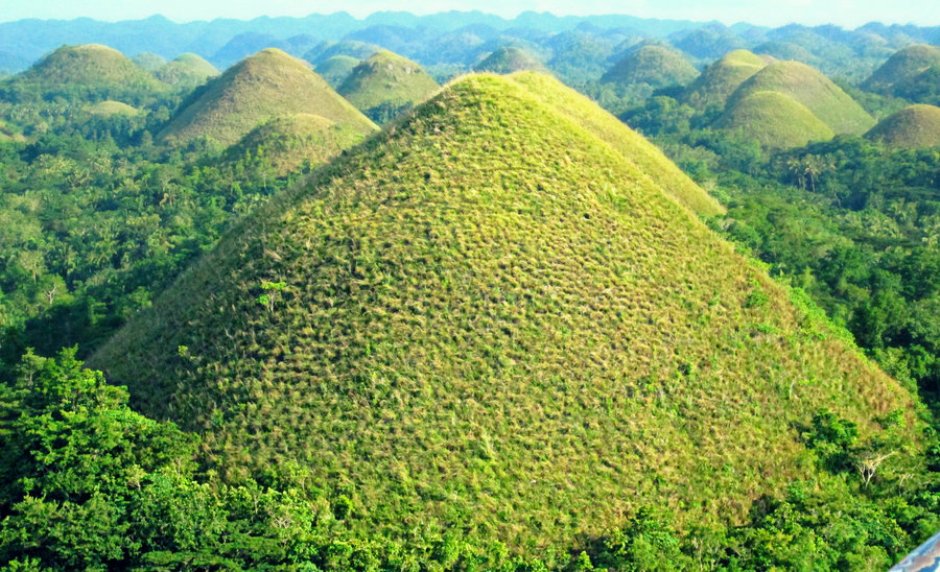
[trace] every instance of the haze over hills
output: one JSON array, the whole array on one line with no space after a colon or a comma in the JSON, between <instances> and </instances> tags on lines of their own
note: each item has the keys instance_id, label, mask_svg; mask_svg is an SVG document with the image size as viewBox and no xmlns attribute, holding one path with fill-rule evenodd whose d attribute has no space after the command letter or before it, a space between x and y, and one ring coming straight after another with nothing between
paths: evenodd
<instances>
[{"instance_id":1,"label":"haze over hills","mask_svg":"<svg viewBox=\"0 0 940 572\"><path fill-rule=\"evenodd\" d=\"M940 147L940 107L930 105L921 104L908 107L884 119L870 131L866 134L867 138L885 143L889 145L905 148L919 148Z\"/></svg>"},{"instance_id":2,"label":"haze over hills","mask_svg":"<svg viewBox=\"0 0 940 572\"><path fill-rule=\"evenodd\" d=\"M663 156L641 137L615 137L627 128L554 80L526 74L515 76L472 75L452 84L398 123L235 225L215 248L92 359L118 383L128 383L143 409L202 432L219 471L230 477L295 460L312 471L310 482L354 497L353 510L368 509L358 534L451 524L529 555L620 525L643 502L683 507L685 527L746 513L752 500L793 480L819 475L794 427L808 422L812 411L825 406L857 424L863 436L879 430L878 418L900 409L901 432L912 432L913 402L908 392L869 362L824 321L793 304L789 294L717 236L672 196L685 183L668 170L647 167L644 158Z\"/></svg>"},{"instance_id":3,"label":"haze over hills","mask_svg":"<svg viewBox=\"0 0 940 572\"><path fill-rule=\"evenodd\" d=\"M440 86L421 66L414 62L383 49L355 67L337 91L365 114L377 122L383 122L399 115L402 110L408 109L430 97Z\"/></svg>"},{"instance_id":4,"label":"haze over hills","mask_svg":"<svg viewBox=\"0 0 940 572\"><path fill-rule=\"evenodd\" d=\"M376 129L373 123L339 95L304 62L275 49L266 49L234 66L200 90L181 111L177 113L160 133L160 138L179 143L205 138L226 146L236 142L261 123L280 115L296 113L309 113L321 116L339 125L347 126L365 135Z\"/></svg>"}]
</instances>

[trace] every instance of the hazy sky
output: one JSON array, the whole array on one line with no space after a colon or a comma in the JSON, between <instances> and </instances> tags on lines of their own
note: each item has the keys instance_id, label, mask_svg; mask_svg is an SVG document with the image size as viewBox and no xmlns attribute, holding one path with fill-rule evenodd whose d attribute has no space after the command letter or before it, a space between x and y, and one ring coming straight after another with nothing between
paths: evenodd
<instances>
[{"instance_id":1,"label":"hazy sky","mask_svg":"<svg viewBox=\"0 0 940 572\"><path fill-rule=\"evenodd\" d=\"M85 16L105 20L133 19L162 14L176 21L203 20L224 17L247 19L259 16L302 15L346 11L361 17L380 10L404 10L420 14L448 10L479 10L510 17L527 10L547 11L559 14L604 14L615 13L649 17L700 20L718 20L728 23L743 21L766 25L780 25L792 22L809 24L832 23L853 27L870 21L940 25L940 5L937 0L461 0L450 2L430 0L0 0L0 21L34 18L68 19Z\"/></svg>"}]
</instances>

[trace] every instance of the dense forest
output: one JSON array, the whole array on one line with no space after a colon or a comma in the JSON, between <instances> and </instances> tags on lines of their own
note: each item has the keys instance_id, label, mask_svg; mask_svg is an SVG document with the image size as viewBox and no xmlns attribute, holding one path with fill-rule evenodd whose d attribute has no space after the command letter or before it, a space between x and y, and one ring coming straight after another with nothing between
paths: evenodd
<instances>
[{"instance_id":1,"label":"dense forest","mask_svg":"<svg viewBox=\"0 0 940 572\"><path fill-rule=\"evenodd\" d=\"M903 39L874 25L857 32L791 27L772 30L624 20L621 27L531 17L529 39L511 38L509 23L484 19L472 41L444 20L418 38L406 34L409 21L368 27L334 18L329 38L280 39L294 23L259 34L229 29L229 44L191 45L225 73L198 58L135 63L102 47L63 48L0 84L0 563L12 570L494 570L513 571L668 570L884 570L940 529L940 123L931 124L940 56L909 44L938 41L936 30L911 28ZM505 437L528 429L513 416L531 412L537 429L557 432L557 450L585 466L568 466L543 504L517 482L551 480L532 444ZM329 433L331 427L387 426L404 435L380 487L354 473L387 462L371 432L358 441ZM575 479L584 474L635 476L634 489L596 489ZM510 79L459 79L440 88L436 82L478 67ZM440 443L466 416L474 418L467 442ZM625 462L577 448L577 440L609 444ZM575 421L552 410L547 395L572 397ZM749 457L751 443L763 444L791 466ZM442 448L466 461L470 476L432 456ZM309 386L278 385L284 370L314 376ZM607 339L618 332L655 332L655 341ZM632 498L598 498L604 490L634 491ZM331 449L294 451L303 438ZM552 79L550 73L592 99L613 116ZM312 70L348 58L323 79ZM884 43L861 43L862 32L884 34ZM442 395L444 386L467 392L465 400ZM703 489L683 496L676 491L688 481ZM687 436L670 432L683 416ZM682 467L703 471L681 482ZM707 481L729 486L725 499ZM766 408L752 416L747 398Z\"/></svg>"}]
</instances>

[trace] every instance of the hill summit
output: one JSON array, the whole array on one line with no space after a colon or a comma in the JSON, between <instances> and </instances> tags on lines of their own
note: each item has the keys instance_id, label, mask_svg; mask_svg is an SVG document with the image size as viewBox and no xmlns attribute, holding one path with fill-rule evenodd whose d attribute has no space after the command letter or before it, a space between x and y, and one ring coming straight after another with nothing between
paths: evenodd
<instances>
[{"instance_id":1,"label":"hill summit","mask_svg":"<svg viewBox=\"0 0 940 572\"><path fill-rule=\"evenodd\" d=\"M910 90L918 83L919 77L933 69L940 69L940 48L929 45L915 45L900 50L893 55L866 80L862 87L868 90L886 95L905 97L905 92Z\"/></svg>"},{"instance_id":2,"label":"hill summit","mask_svg":"<svg viewBox=\"0 0 940 572\"><path fill-rule=\"evenodd\" d=\"M614 83L626 86L641 85L646 85L654 89L689 84L700 74L685 57L677 51L665 46L652 44L641 46L631 50L600 79L604 83Z\"/></svg>"},{"instance_id":3,"label":"hill summit","mask_svg":"<svg viewBox=\"0 0 940 572\"><path fill-rule=\"evenodd\" d=\"M297 113L315 114L341 125L346 125L366 135L376 129L374 124L334 91L323 79L311 70L308 64L277 49L266 49L240 62L198 90L160 133L161 139L182 143L204 138L227 146L233 144L263 122L282 115Z\"/></svg>"},{"instance_id":4,"label":"hill summit","mask_svg":"<svg viewBox=\"0 0 940 572\"><path fill-rule=\"evenodd\" d=\"M52 52L26 71L14 78L13 82L21 88L35 90L45 97L56 96L75 96L85 99L98 100L113 99L134 101L145 95L161 91L162 87L151 75L113 48L96 44L64 46Z\"/></svg>"},{"instance_id":5,"label":"hill summit","mask_svg":"<svg viewBox=\"0 0 940 572\"><path fill-rule=\"evenodd\" d=\"M915 148L940 147L940 107L922 104L918 104L906 108L884 119L867 134L867 138L898 147Z\"/></svg>"},{"instance_id":6,"label":"hill summit","mask_svg":"<svg viewBox=\"0 0 940 572\"><path fill-rule=\"evenodd\" d=\"M403 110L410 108L431 96L440 86L420 65L408 59L383 49L355 67L337 91L374 121L383 122L396 116Z\"/></svg>"},{"instance_id":7,"label":"hill summit","mask_svg":"<svg viewBox=\"0 0 940 572\"><path fill-rule=\"evenodd\" d=\"M167 84L180 89L192 89L203 84L211 78L219 75L219 71L210 63L196 54L188 53L180 56L155 70L154 75L161 81Z\"/></svg>"},{"instance_id":8,"label":"hill summit","mask_svg":"<svg viewBox=\"0 0 940 572\"><path fill-rule=\"evenodd\" d=\"M728 99L740 85L767 66L772 59L768 57L762 57L746 50L736 50L729 53L711 65L691 84L683 95L683 100L698 109L704 109L712 107L724 108Z\"/></svg>"},{"instance_id":9,"label":"hill summit","mask_svg":"<svg viewBox=\"0 0 940 572\"><path fill-rule=\"evenodd\" d=\"M544 65L539 58L527 50L516 46L503 46L492 52L474 67L474 71L501 74L508 74L521 71L547 71Z\"/></svg>"},{"instance_id":10,"label":"hill summit","mask_svg":"<svg viewBox=\"0 0 940 572\"><path fill-rule=\"evenodd\" d=\"M812 478L815 471L795 428L823 406L856 423L862 436L879 430L877 418L901 410L900 432L914 422L910 395L817 317L792 304L788 294L703 224L669 192L684 183L671 172L643 167L655 150L640 136L608 142L609 134L628 129L553 79L526 74L507 77L475 74L456 81L394 126L337 159L237 224L145 312L133 320L89 362L130 388L142 409L203 433L224 477L258 469L270 474L298 462L331 498L342 495L357 517L354 532L406 538L416 527L440 530L453 525L528 555L611 529L645 502L682 509L685 526L745 514L752 501L796 478Z\"/></svg>"}]
</instances>

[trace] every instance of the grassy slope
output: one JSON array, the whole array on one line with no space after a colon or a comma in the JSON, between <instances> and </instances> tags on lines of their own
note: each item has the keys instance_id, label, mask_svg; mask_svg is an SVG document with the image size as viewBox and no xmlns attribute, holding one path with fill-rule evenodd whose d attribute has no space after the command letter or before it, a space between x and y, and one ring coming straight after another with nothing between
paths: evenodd
<instances>
[{"instance_id":1,"label":"grassy slope","mask_svg":"<svg viewBox=\"0 0 940 572\"><path fill-rule=\"evenodd\" d=\"M697 109L703 109L715 106L722 108L726 105L728 99L735 90L747 80L769 64L767 60L746 50L736 50L727 54L722 58L708 67L689 87L683 96L684 100Z\"/></svg>"},{"instance_id":2,"label":"grassy slope","mask_svg":"<svg viewBox=\"0 0 940 572\"><path fill-rule=\"evenodd\" d=\"M104 118L123 115L124 116L135 116L139 114L139 110L129 105L122 102L111 100L107 100L94 104L87 109L89 113L95 116Z\"/></svg>"},{"instance_id":3,"label":"grassy slope","mask_svg":"<svg viewBox=\"0 0 940 572\"><path fill-rule=\"evenodd\" d=\"M360 110L366 112L383 104L387 104L397 107L420 103L432 95L440 86L419 64L388 51L382 50L357 66L342 84L338 91L342 95Z\"/></svg>"},{"instance_id":4,"label":"grassy slope","mask_svg":"<svg viewBox=\"0 0 940 572\"><path fill-rule=\"evenodd\" d=\"M928 45L916 45L899 50L868 78L862 87L868 90L888 95L893 94L895 86L909 82L931 67L940 67L940 48Z\"/></svg>"},{"instance_id":5,"label":"grassy slope","mask_svg":"<svg viewBox=\"0 0 940 572\"><path fill-rule=\"evenodd\" d=\"M28 70L13 78L15 82L38 87L41 91L76 90L85 90L101 93L109 92L118 93L137 91L158 92L163 88L153 77L119 52L109 47L95 44L65 46L54 51Z\"/></svg>"},{"instance_id":6,"label":"grassy slope","mask_svg":"<svg viewBox=\"0 0 940 572\"><path fill-rule=\"evenodd\" d=\"M162 82L175 87L191 89L203 84L211 78L219 75L219 71L210 63L196 54L183 54L155 71L154 75Z\"/></svg>"},{"instance_id":7,"label":"grassy slope","mask_svg":"<svg viewBox=\"0 0 940 572\"><path fill-rule=\"evenodd\" d=\"M662 185L667 194L702 216L714 216L724 212L724 208L686 175L655 146L649 143L640 135L582 95L564 86L557 80L544 74L524 72L512 75L513 80L523 85L545 103L553 106L556 111L571 118L622 154L627 161L634 163L638 172L647 173L669 183Z\"/></svg>"},{"instance_id":8,"label":"grassy slope","mask_svg":"<svg viewBox=\"0 0 940 572\"><path fill-rule=\"evenodd\" d=\"M775 91L790 97L807 108L818 118L838 134L862 134L871 128L875 121L862 107L840 88L818 71L797 61L773 62L742 84L729 100L729 108L737 105L751 95L760 92Z\"/></svg>"},{"instance_id":9,"label":"grassy slope","mask_svg":"<svg viewBox=\"0 0 940 572\"><path fill-rule=\"evenodd\" d=\"M355 67L360 64L360 60L350 56L342 55L338 55L329 58L323 62L316 65L316 72L323 77L333 88L338 88L352 72Z\"/></svg>"},{"instance_id":10,"label":"grassy slope","mask_svg":"<svg viewBox=\"0 0 940 572\"><path fill-rule=\"evenodd\" d=\"M834 131L816 116L806 107L788 95L775 91L753 92L729 108L716 124L717 127L740 132L746 136L758 140L765 148L784 149L804 146L810 142L831 140L835 135Z\"/></svg>"},{"instance_id":11,"label":"grassy slope","mask_svg":"<svg viewBox=\"0 0 940 572\"><path fill-rule=\"evenodd\" d=\"M793 427L823 406L857 422L866 434L876 429L875 418L900 407L910 423L911 397L817 319L795 309L786 293L661 190L674 183L667 172L642 173L617 150L544 100L568 100L568 95L531 94L519 81L472 75L444 90L408 118L335 162L235 227L146 312L120 332L90 363L130 387L146 411L172 417L204 433L228 475L248 466L268 470L295 458L311 469L316 484L348 494L365 517L361 534L406 536L412 528L451 522L528 554L615 526L642 502L681 508L686 522L744 514L753 498L813 472ZM594 111L572 110L572 116L591 117Z\"/></svg>"},{"instance_id":12,"label":"grassy slope","mask_svg":"<svg viewBox=\"0 0 940 572\"><path fill-rule=\"evenodd\" d=\"M233 144L260 124L277 116L295 113L309 113L319 115L342 125L347 125L365 134L375 130L374 124L334 91L324 80L313 72L306 63L276 49L267 49L250 57L229 69L223 75L209 83L198 97L176 115L160 134L163 139L184 142L205 137L227 146Z\"/></svg>"},{"instance_id":13,"label":"grassy slope","mask_svg":"<svg viewBox=\"0 0 940 572\"><path fill-rule=\"evenodd\" d=\"M237 144L227 150L225 159L231 161L248 155L255 156L263 156L265 162L273 168L278 175L283 175L296 170L308 162L313 166L325 163L343 151L352 147L361 142L365 136L361 131L347 125L339 125L320 116L308 114L294 114L273 119L261 125L249 133Z\"/></svg>"},{"instance_id":14,"label":"grassy slope","mask_svg":"<svg viewBox=\"0 0 940 572\"><path fill-rule=\"evenodd\" d=\"M601 81L607 83L616 83L626 85L646 84L656 88L678 85L685 85L693 81L698 77L699 73L679 52L663 46L653 45L648 45L632 51L622 59L604 75Z\"/></svg>"},{"instance_id":15,"label":"grassy slope","mask_svg":"<svg viewBox=\"0 0 940 572\"><path fill-rule=\"evenodd\" d=\"M474 67L474 71L501 74L508 74L520 71L545 71L545 66L537 57L526 50L513 46L507 46L498 49L489 55Z\"/></svg>"},{"instance_id":16,"label":"grassy slope","mask_svg":"<svg viewBox=\"0 0 940 572\"><path fill-rule=\"evenodd\" d=\"M893 146L913 148L936 147L940 146L940 107L929 105L912 105L894 114L883 120L866 135L869 139L880 141Z\"/></svg>"}]
</instances>

